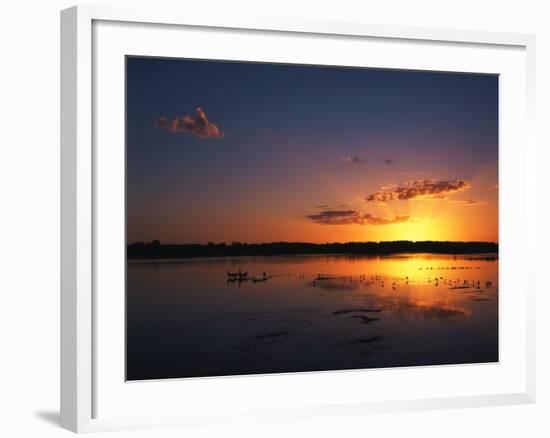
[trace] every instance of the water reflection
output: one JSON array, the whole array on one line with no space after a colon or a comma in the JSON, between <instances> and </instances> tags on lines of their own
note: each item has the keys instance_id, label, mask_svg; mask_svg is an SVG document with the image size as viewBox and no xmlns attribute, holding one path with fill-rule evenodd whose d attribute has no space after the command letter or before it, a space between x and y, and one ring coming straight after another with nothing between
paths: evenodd
<instances>
[{"instance_id":1,"label":"water reflection","mask_svg":"<svg viewBox=\"0 0 550 438\"><path fill-rule=\"evenodd\" d=\"M131 379L284 372L436 364L490 362L498 360L498 258L494 255L452 256L430 255L402 255L387 257L303 256L281 257L247 257L144 262L128 262L127 377Z\"/></svg>"}]
</instances>

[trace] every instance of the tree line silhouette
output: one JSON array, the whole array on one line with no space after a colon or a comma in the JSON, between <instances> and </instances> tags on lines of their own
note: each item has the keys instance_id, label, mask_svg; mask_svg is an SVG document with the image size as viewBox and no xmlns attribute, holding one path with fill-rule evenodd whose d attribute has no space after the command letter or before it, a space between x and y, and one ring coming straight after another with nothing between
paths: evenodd
<instances>
[{"instance_id":1,"label":"tree line silhouette","mask_svg":"<svg viewBox=\"0 0 550 438\"><path fill-rule=\"evenodd\" d=\"M157 240L150 242L140 242L132 243L127 246L127 259L156 259L243 256L296 255L321 254L380 255L404 253L468 254L485 253L498 253L498 244L491 242L422 241L418 242L408 241L362 242L331 243L282 242L260 243L248 243L234 242L229 244L223 243L191 244L163 244Z\"/></svg>"}]
</instances>

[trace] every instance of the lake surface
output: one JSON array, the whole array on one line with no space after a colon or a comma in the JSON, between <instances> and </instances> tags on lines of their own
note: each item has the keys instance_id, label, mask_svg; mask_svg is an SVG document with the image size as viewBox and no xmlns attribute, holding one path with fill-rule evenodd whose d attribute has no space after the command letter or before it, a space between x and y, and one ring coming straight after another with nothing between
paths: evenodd
<instances>
[{"instance_id":1,"label":"lake surface","mask_svg":"<svg viewBox=\"0 0 550 438\"><path fill-rule=\"evenodd\" d=\"M416 254L387 256L283 256L218 258L154 261L128 261L127 269L127 376L129 380L329 370L492 362L498 361L498 257L494 254L458 256ZM240 270L248 273L246 282L226 274Z\"/></svg>"}]
</instances>

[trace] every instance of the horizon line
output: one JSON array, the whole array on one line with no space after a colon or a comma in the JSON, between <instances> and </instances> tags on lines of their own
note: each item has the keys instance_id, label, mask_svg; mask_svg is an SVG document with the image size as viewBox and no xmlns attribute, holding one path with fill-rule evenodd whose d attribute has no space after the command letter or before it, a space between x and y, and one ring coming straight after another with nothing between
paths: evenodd
<instances>
[{"instance_id":1,"label":"horizon line","mask_svg":"<svg viewBox=\"0 0 550 438\"><path fill-rule=\"evenodd\" d=\"M398 243L445 243L454 244L458 243L465 244L491 244L498 245L499 241L477 240L406 240L402 239L396 240L366 241L347 241L339 242L335 241L319 242L297 241L280 240L278 241L253 242L237 241L233 241L229 242L223 241L216 242L212 241L202 242L163 242L157 238L149 241L141 240L127 242L127 246L139 244L152 244L164 246L173 245L202 245L206 246L211 245L224 245L228 246L235 245L259 245L282 244L296 244L319 245L335 245L356 244L360 243L365 244Z\"/></svg>"}]
</instances>

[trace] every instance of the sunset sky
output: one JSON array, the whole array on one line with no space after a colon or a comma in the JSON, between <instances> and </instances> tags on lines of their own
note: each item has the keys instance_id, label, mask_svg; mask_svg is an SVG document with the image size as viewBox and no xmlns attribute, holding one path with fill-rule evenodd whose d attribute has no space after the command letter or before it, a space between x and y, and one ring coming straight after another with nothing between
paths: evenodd
<instances>
[{"instance_id":1,"label":"sunset sky","mask_svg":"<svg viewBox=\"0 0 550 438\"><path fill-rule=\"evenodd\" d=\"M498 76L489 75L420 72L414 71L222 62L128 57L127 63L127 242L159 240L165 243L248 242L294 241L330 242L400 240L470 240L498 241Z\"/></svg>"}]
</instances>

